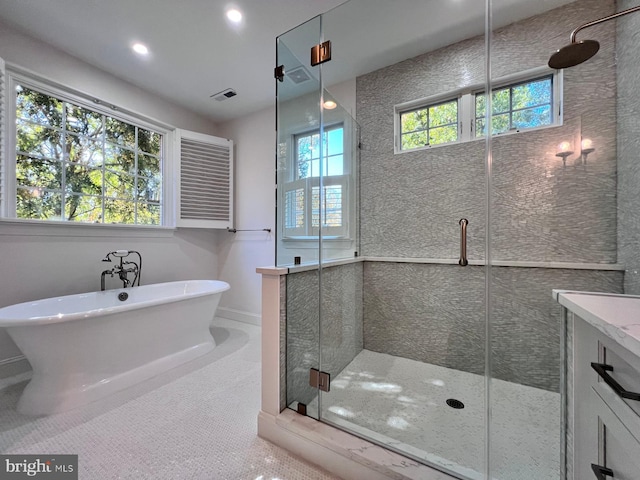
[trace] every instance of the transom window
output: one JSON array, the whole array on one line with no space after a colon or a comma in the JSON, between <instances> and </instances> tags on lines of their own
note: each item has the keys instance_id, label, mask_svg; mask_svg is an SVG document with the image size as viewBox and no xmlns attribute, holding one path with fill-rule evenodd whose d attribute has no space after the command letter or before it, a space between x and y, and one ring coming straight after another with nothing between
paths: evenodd
<instances>
[{"instance_id":1,"label":"transom window","mask_svg":"<svg viewBox=\"0 0 640 480\"><path fill-rule=\"evenodd\" d=\"M480 84L460 91L447 94L430 99L412 101L396 106L395 130L396 134L395 149L397 153L453 143L469 141L486 136L486 109L487 97ZM560 94L561 72L548 73L542 68L496 80L496 84L501 85L491 91L491 134L496 135L561 124L561 101Z\"/></svg>"},{"instance_id":2,"label":"transom window","mask_svg":"<svg viewBox=\"0 0 640 480\"><path fill-rule=\"evenodd\" d=\"M162 202L163 134L46 94L24 85L17 85L16 91L16 218L77 222L155 225L162 225Z\"/></svg>"},{"instance_id":3,"label":"transom window","mask_svg":"<svg viewBox=\"0 0 640 480\"><path fill-rule=\"evenodd\" d=\"M330 235L343 235L346 231L346 208L345 204L347 181L345 162L345 141L343 124L327 127L323 133L322 149L320 148L320 135L318 131L304 133L293 136L294 148L294 180L284 185L284 214L285 236L318 236L321 224L320 212L322 207L322 227L324 232ZM323 185L321 193L319 180L321 172L323 177Z\"/></svg>"},{"instance_id":4,"label":"transom window","mask_svg":"<svg viewBox=\"0 0 640 480\"><path fill-rule=\"evenodd\" d=\"M550 125L553 123L553 87L552 83L553 75L492 90L492 136L509 131L527 129ZM476 136L480 137L486 135L486 94L482 92L475 95Z\"/></svg>"},{"instance_id":5,"label":"transom window","mask_svg":"<svg viewBox=\"0 0 640 480\"><path fill-rule=\"evenodd\" d=\"M401 149L405 150L428 146L454 142L458 140L458 99L447 101L400 113L401 135Z\"/></svg>"}]
</instances>

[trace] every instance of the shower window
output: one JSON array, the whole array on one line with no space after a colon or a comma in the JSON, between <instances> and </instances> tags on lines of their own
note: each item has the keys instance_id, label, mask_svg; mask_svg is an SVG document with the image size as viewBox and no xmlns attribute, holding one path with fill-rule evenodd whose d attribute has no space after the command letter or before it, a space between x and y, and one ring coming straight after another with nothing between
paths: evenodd
<instances>
[{"instance_id":1,"label":"shower window","mask_svg":"<svg viewBox=\"0 0 640 480\"><path fill-rule=\"evenodd\" d=\"M425 106L400 113L401 141L401 150L408 150L458 141L458 99Z\"/></svg>"},{"instance_id":2,"label":"shower window","mask_svg":"<svg viewBox=\"0 0 640 480\"><path fill-rule=\"evenodd\" d=\"M532 80L508 85L492 90L492 119L491 134L495 135L511 131L518 131L552 125L554 121L553 108L554 103L553 86L553 74ZM486 134L486 94L482 92L475 95L476 136L480 137Z\"/></svg>"},{"instance_id":3,"label":"shower window","mask_svg":"<svg viewBox=\"0 0 640 480\"><path fill-rule=\"evenodd\" d=\"M402 153L436 146L475 140L484 136L486 132L486 95L482 85L474 84L461 89L444 94L445 102L441 94L436 97L411 101L395 106L395 153ZM492 90L492 135L520 132L520 131L562 124L561 113L561 90L562 72L549 73L548 67L534 69L497 79L498 88Z\"/></svg>"},{"instance_id":4,"label":"shower window","mask_svg":"<svg viewBox=\"0 0 640 480\"><path fill-rule=\"evenodd\" d=\"M16 154L15 173L15 218L90 223L150 225L162 225L162 196L163 134L50 94L21 82L15 88L16 109L15 114L15 150Z\"/></svg>"},{"instance_id":5,"label":"shower window","mask_svg":"<svg viewBox=\"0 0 640 480\"><path fill-rule=\"evenodd\" d=\"M284 237L317 237L322 223L323 232L330 236L343 236L347 234L347 209L345 204L347 185L347 171L345 151L344 128L342 123L325 128L321 147L320 142L320 135L318 131L306 132L294 136L294 157L293 180L284 186ZM323 185L321 190L320 181L321 174L323 178Z\"/></svg>"}]
</instances>

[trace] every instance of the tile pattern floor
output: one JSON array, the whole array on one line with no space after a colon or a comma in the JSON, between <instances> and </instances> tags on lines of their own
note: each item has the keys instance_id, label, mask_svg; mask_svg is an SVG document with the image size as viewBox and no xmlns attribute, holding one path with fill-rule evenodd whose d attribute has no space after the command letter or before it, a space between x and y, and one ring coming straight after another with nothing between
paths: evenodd
<instances>
[{"instance_id":1,"label":"tile pattern floor","mask_svg":"<svg viewBox=\"0 0 640 480\"><path fill-rule=\"evenodd\" d=\"M260 327L217 318L212 329L218 346L213 352L134 387L89 405L56 415L41 417L26 417L14 411L17 400L29 377L25 374L0 381L0 452L26 454L79 454L79 479L96 480L125 479L137 480L154 479L181 480L339 480L256 436L260 396Z\"/></svg>"},{"instance_id":2,"label":"tile pattern floor","mask_svg":"<svg viewBox=\"0 0 640 480\"><path fill-rule=\"evenodd\" d=\"M447 471L473 480L484 478L485 411L485 380L482 376L370 351L364 349L331 383L331 392L321 394L323 419L415 457ZM491 380L492 419L491 424L492 460L491 477L498 480L560 480L560 394L499 380ZM451 398L463 401L464 409L453 409L445 401ZM317 397L308 407L310 412L317 412Z\"/></svg>"}]
</instances>

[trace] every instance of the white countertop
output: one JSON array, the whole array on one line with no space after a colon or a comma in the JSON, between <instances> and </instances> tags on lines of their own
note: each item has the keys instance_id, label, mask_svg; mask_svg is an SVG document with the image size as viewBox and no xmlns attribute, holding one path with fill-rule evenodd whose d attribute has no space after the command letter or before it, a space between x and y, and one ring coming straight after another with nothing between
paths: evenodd
<instances>
[{"instance_id":1,"label":"white countertop","mask_svg":"<svg viewBox=\"0 0 640 480\"><path fill-rule=\"evenodd\" d=\"M640 296L608 294L554 290L553 294L555 299L562 305L579 316L584 320L634 354L640 357Z\"/></svg>"}]
</instances>

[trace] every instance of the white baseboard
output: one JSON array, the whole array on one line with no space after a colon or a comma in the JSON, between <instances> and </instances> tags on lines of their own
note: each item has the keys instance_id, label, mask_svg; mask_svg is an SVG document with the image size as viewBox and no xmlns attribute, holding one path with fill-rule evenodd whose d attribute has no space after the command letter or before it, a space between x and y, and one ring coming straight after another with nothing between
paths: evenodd
<instances>
[{"instance_id":1,"label":"white baseboard","mask_svg":"<svg viewBox=\"0 0 640 480\"><path fill-rule=\"evenodd\" d=\"M27 358L23 355L18 355L16 356L15 356L0 360L0 367L7 365L24 360Z\"/></svg>"},{"instance_id":2,"label":"white baseboard","mask_svg":"<svg viewBox=\"0 0 640 480\"><path fill-rule=\"evenodd\" d=\"M30 365L24 355L15 356L0 360L0 378L6 378L14 376L18 374L26 372L30 370Z\"/></svg>"},{"instance_id":3,"label":"white baseboard","mask_svg":"<svg viewBox=\"0 0 640 480\"><path fill-rule=\"evenodd\" d=\"M252 325L261 326L261 316L257 314L250 313L250 312L241 311L225 307L218 307L216 311L216 316L222 317L228 319L250 324Z\"/></svg>"}]
</instances>

